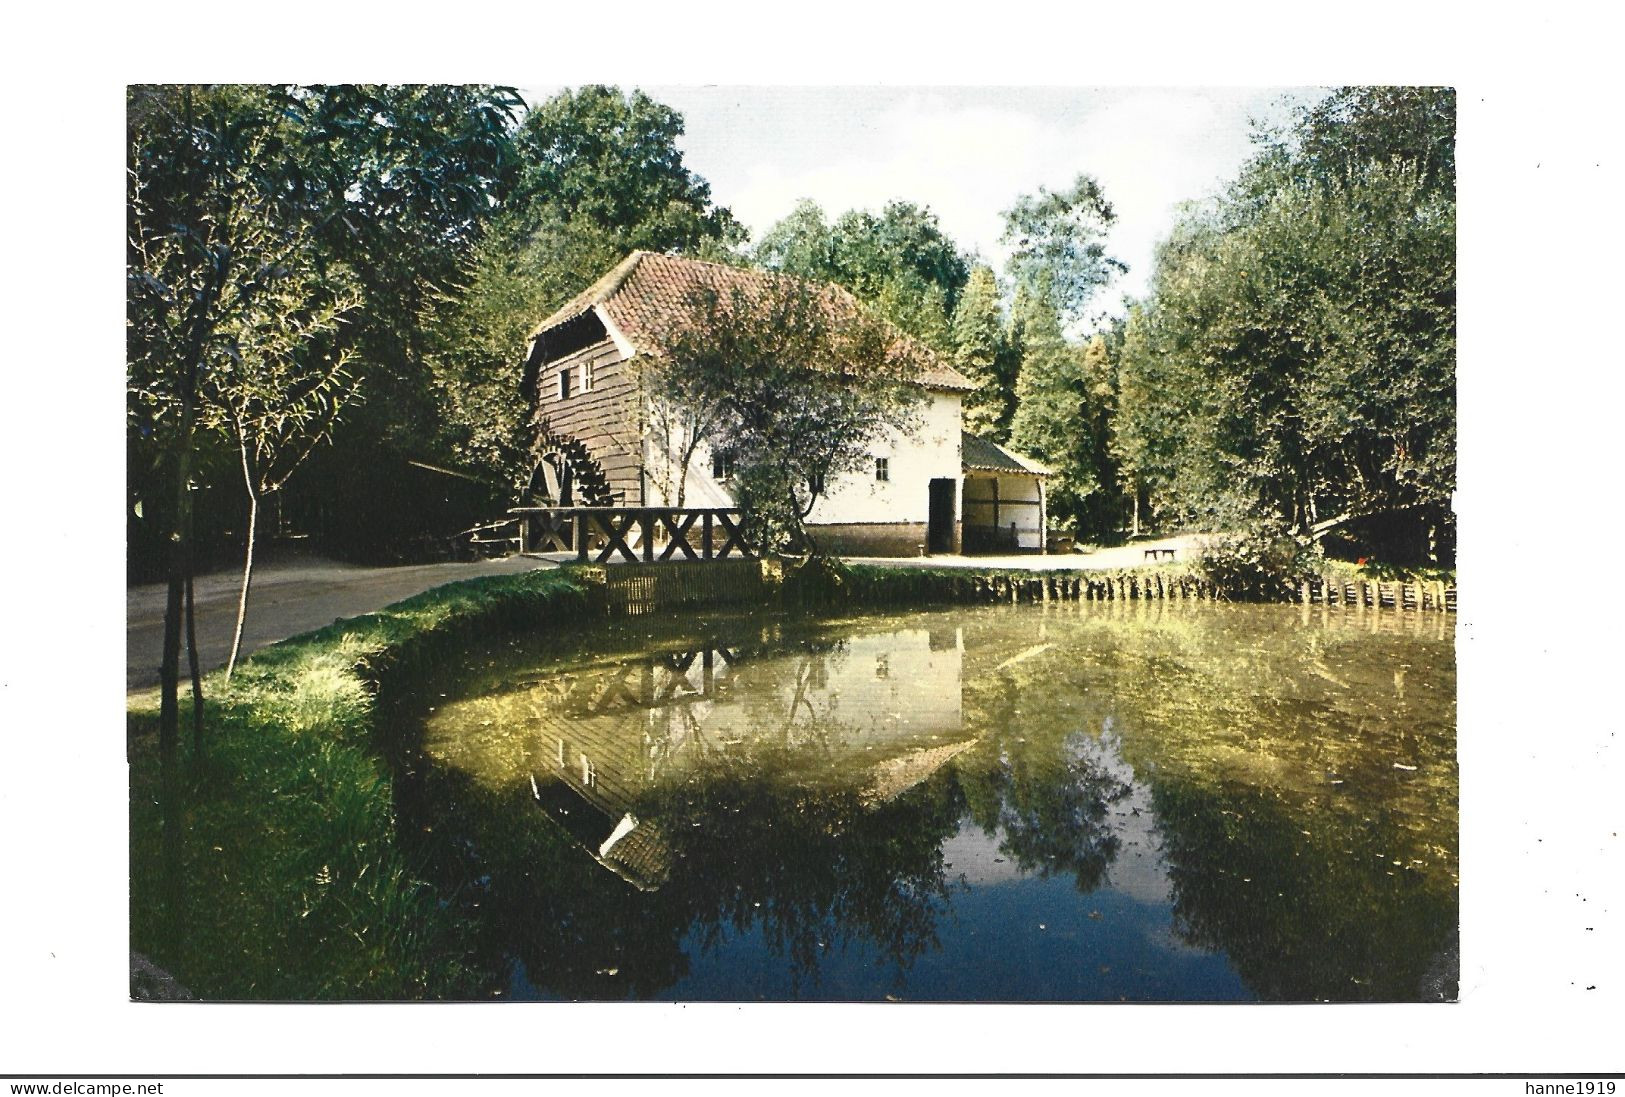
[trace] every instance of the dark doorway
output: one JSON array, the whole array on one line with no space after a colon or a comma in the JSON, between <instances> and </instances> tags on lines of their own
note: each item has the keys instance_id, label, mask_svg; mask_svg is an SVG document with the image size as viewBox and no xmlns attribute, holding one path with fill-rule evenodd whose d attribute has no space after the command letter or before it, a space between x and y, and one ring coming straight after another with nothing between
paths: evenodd
<instances>
[{"instance_id":1,"label":"dark doorway","mask_svg":"<svg viewBox=\"0 0 1625 1097\"><path fill-rule=\"evenodd\" d=\"M949 478L936 478L929 481L929 509L927 539L927 551L931 553L951 553L954 547L954 533L956 480Z\"/></svg>"}]
</instances>

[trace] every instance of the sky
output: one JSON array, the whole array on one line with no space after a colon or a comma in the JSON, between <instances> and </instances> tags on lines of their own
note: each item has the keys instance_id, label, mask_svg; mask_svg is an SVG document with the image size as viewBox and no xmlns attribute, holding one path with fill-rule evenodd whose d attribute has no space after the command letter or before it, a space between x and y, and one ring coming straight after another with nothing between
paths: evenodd
<instances>
[{"instance_id":1,"label":"sky","mask_svg":"<svg viewBox=\"0 0 1625 1097\"><path fill-rule=\"evenodd\" d=\"M643 91L682 114L687 128L681 144L687 166L711 183L714 202L729 207L756 239L804 197L816 200L830 220L852 207L878 211L889 200L903 198L932 209L951 238L1002 269L1001 214L1021 194L1065 188L1082 172L1097 177L1118 214L1107 249L1130 268L1095 301L1095 308L1120 313L1122 297L1144 295L1154 247L1170 230L1180 204L1208 196L1234 175L1250 152L1251 121L1285 121L1293 104L1311 101L1323 92L1304 88L1212 88L767 87L711 86L644 86ZM538 103L557 88L526 88L526 99Z\"/></svg>"}]
</instances>

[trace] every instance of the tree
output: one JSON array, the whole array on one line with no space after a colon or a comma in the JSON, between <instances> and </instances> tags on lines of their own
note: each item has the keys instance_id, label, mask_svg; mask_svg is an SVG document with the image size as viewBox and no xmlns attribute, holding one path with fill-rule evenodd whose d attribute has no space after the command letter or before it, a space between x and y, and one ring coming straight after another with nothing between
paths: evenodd
<instances>
[{"instance_id":1,"label":"tree","mask_svg":"<svg viewBox=\"0 0 1625 1097\"><path fill-rule=\"evenodd\" d=\"M1016 405L1016 382L1020 367L1020 353L1004 317L996 276L990 267L979 264L972 269L953 316L952 327L955 367L980 386L963 399L965 428L999 442L1007 441Z\"/></svg>"},{"instance_id":2,"label":"tree","mask_svg":"<svg viewBox=\"0 0 1625 1097\"><path fill-rule=\"evenodd\" d=\"M1114 442L1114 425L1117 418L1117 366L1110 346L1121 341L1113 328L1090 339L1082 354L1080 383L1082 396L1079 427L1081 436L1078 456L1092 486L1079 500L1078 516L1081 527L1101 536L1111 538L1123 526L1122 477Z\"/></svg>"},{"instance_id":3,"label":"tree","mask_svg":"<svg viewBox=\"0 0 1625 1097\"><path fill-rule=\"evenodd\" d=\"M430 364L430 319L446 298L461 297L472 251L485 236L515 181L514 129L523 103L514 89L487 85L321 85L277 88L294 137L288 149L297 182L291 187L325 261L344 264L359 284L362 305L349 315L342 333L343 345L355 351L349 369L368 394L366 402L351 408L329 446L315 452L290 486L290 494L330 547L344 553L385 554L424 528L422 498L405 496L402 472L407 458L441 459L439 394Z\"/></svg>"},{"instance_id":4,"label":"tree","mask_svg":"<svg viewBox=\"0 0 1625 1097\"><path fill-rule=\"evenodd\" d=\"M619 237L629 250L686 251L709 237L741 242L744 233L727 208L712 205L709 184L685 166L678 142L684 128L681 114L635 90L628 96L615 87L591 85L557 94L528 113L514 141L519 161L518 179L507 206L520 219L553 217L576 230L595 230Z\"/></svg>"},{"instance_id":5,"label":"tree","mask_svg":"<svg viewBox=\"0 0 1625 1097\"><path fill-rule=\"evenodd\" d=\"M241 287L242 298L223 320L204 375L204 418L227 435L237 452L248 505L243 572L236 620L224 676L228 684L237 662L251 585L260 500L281 489L317 445L328 437L342 407L357 394L347 369L351 351L332 349L333 337L345 316L358 308L361 298L340 268L318 271L306 232L279 233L262 223L247 227L243 250L258 257L258 279Z\"/></svg>"},{"instance_id":6,"label":"tree","mask_svg":"<svg viewBox=\"0 0 1625 1097\"><path fill-rule=\"evenodd\" d=\"M821 207L814 201L805 198L798 201L792 212L769 228L751 250L753 260L766 269L792 274L814 281L823 282L837 281L839 277L836 261L834 236Z\"/></svg>"},{"instance_id":7,"label":"tree","mask_svg":"<svg viewBox=\"0 0 1625 1097\"><path fill-rule=\"evenodd\" d=\"M763 267L845 287L895 325L944 354L952 351L951 320L969 274L969 265L957 245L942 232L936 215L926 208L899 199L888 203L879 215L865 210L848 210L832 226L825 223L823 212L814 202L803 199L792 213L769 229L750 254Z\"/></svg>"},{"instance_id":8,"label":"tree","mask_svg":"<svg viewBox=\"0 0 1625 1097\"><path fill-rule=\"evenodd\" d=\"M166 540L166 598L160 678L159 739L167 906L172 915L180 909L181 811L178 760L179 654L184 603L194 698L193 758L204 752L200 673L191 610L194 532L192 500L209 413L206 397L221 386L220 372L260 345L297 340L306 315L319 312L330 284L310 259L305 227L289 210L287 180L280 157L285 125L262 89L167 87L135 87L128 94L126 295L127 299L127 431L140 462L132 466L130 488L138 506L149 503Z\"/></svg>"},{"instance_id":9,"label":"tree","mask_svg":"<svg viewBox=\"0 0 1625 1097\"><path fill-rule=\"evenodd\" d=\"M458 293L458 276L512 176L511 132L519 98L511 90L486 86L264 85L191 88L193 101L229 102L256 134L252 163L242 165L273 200L265 215L268 225L281 232L303 227L319 270L344 269L362 296L339 336L351 355L350 375L370 393L367 405L351 409L330 453L315 453L290 500L329 542L343 546L348 521L359 531L392 533L378 514L414 513L392 497L402 455L424 456L437 417L424 366L423 310L438 295ZM235 484L240 478L235 454L206 434L194 459L201 540L235 523ZM177 89L133 88L130 119L156 144L142 154L162 176L163 144L146 118ZM153 444L132 422L131 495L147 499L157 492L145 454ZM150 503L131 523L132 568L154 556L145 527L154 524ZM154 217L180 225L189 214L159 209ZM229 495L234 503L229 514L209 500Z\"/></svg>"},{"instance_id":10,"label":"tree","mask_svg":"<svg viewBox=\"0 0 1625 1097\"><path fill-rule=\"evenodd\" d=\"M1124 264L1106 254L1105 237L1117 218L1098 181L1081 173L1069 188L1054 193L1041 186L1036 194L1021 196L1004 214L1005 228L1000 241L1012 248L1007 266L1018 293L1047 298L1055 312L1067 325L1081 320L1089 301L1112 277L1127 270Z\"/></svg>"},{"instance_id":11,"label":"tree","mask_svg":"<svg viewBox=\"0 0 1625 1097\"><path fill-rule=\"evenodd\" d=\"M1410 164L1424 192L1454 199L1456 178L1455 157L1456 93L1449 87L1343 87L1299 112L1294 133L1274 139L1306 176L1332 185L1373 165Z\"/></svg>"},{"instance_id":12,"label":"tree","mask_svg":"<svg viewBox=\"0 0 1625 1097\"><path fill-rule=\"evenodd\" d=\"M220 327L240 312L262 281L277 278L275 265L263 269L266 225L275 224L275 187L262 171L274 123L261 96L232 89L136 87L129 92L127 195L127 415L129 432L144 460L133 469L131 489L138 507L149 507L165 535L167 593L162 661L159 742L166 794L166 833L172 818L178 726L179 653L184 599L192 568L192 499L203 391ZM195 719L194 736L201 747L201 719Z\"/></svg>"},{"instance_id":13,"label":"tree","mask_svg":"<svg viewBox=\"0 0 1625 1097\"><path fill-rule=\"evenodd\" d=\"M874 447L893 432L912 430L923 394L914 382L925 363L925 351L846 295L788 277L760 275L730 292L700 291L687 302L688 320L671 334L657 368L655 399L687 402L693 410L711 409L710 443L726 451L739 469L737 498L754 542L762 551L818 550L804 523L828 482L866 466Z\"/></svg>"},{"instance_id":14,"label":"tree","mask_svg":"<svg viewBox=\"0 0 1625 1097\"><path fill-rule=\"evenodd\" d=\"M1426 89L1347 89L1301 114L1293 131L1270 138L1236 183L1207 208L1190 210L1158 257L1151 298L1137 310L1126 335L1120 381L1119 445L1128 463L1168 511L1198 524L1221 527L1270 516L1307 538L1349 531L1389 558L1421 559L1448 549L1455 464L1455 281L1453 167L1453 99Z\"/></svg>"},{"instance_id":15,"label":"tree","mask_svg":"<svg viewBox=\"0 0 1625 1097\"><path fill-rule=\"evenodd\" d=\"M1020 334L1023 356L1016 388L1016 410L1011 424L1010 441L1017 450L1035 457L1052 467L1057 475L1048 484L1051 515L1076 519L1082 499L1095 489L1092 476L1084 461L1084 377L1080 349L1066 340L1052 294L1041 282L1035 295L1019 290L1013 315Z\"/></svg>"}]
</instances>

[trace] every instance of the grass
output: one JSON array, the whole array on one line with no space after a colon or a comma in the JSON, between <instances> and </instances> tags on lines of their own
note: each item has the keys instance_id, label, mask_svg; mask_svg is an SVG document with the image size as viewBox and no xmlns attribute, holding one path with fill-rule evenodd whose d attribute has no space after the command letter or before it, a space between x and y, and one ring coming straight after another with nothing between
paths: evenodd
<instances>
[{"instance_id":1,"label":"grass","mask_svg":"<svg viewBox=\"0 0 1625 1097\"><path fill-rule=\"evenodd\" d=\"M240 666L229 687L217 673L206 680L206 756L181 755L184 783L179 871L166 875L163 851L155 692L132 700L129 712L131 752L131 943L202 999L401 999L469 996L494 977L469 963L453 909L424 882L397 843L392 785L375 698L397 676L408 678L437 653L479 634L579 616L588 606L588 589L568 572L552 571L453 583L390 607L265 649ZM165 890L165 879L182 881L178 895Z\"/></svg>"},{"instance_id":2,"label":"grass","mask_svg":"<svg viewBox=\"0 0 1625 1097\"><path fill-rule=\"evenodd\" d=\"M1355 561L1327 558L1325 570L1327 574L1350 580L1363 580L1389 582L1443 582L1448 585L1456 583L1456 572L1454 568L1394 565L1366 558L1360 558Z\"/></svg>"},{"instance_id":3,"label":"grass","mask_svg":"<svg viewBox=\"0 0 1625 1097\"><path fill-rule=\"evenodd\" d=\"M1042 571L1011 569L930 568L903 568L814 560L805 567L786 574L783 588L785 600L791 605L810 606L860 605L865 606L1023 601L1040 600L1040 583L1081 579L1098 584L1133 578L1143 583L1153 577L1201 579L1190 564L1170 563L1119 569L1081 569Z\"/></svg>"}]
</instances>

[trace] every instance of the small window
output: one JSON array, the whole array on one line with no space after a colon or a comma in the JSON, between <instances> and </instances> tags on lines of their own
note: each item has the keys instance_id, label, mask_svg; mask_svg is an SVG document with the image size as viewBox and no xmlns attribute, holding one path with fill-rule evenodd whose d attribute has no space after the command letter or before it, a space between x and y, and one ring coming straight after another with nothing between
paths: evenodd
<instances>
[{"instance_id":1,"label":"small window","mask_svg":"<svg viewBox=\"0 0 1625 1097\"><path fill-rule=\"evenodd\" d=\"M559 389L559 399L564 400L569 398L571 394L571 371L567 368L560 371L558 375Z\"/></svg>"},{"instance_id":2,"label":"small window","mask_svg":"<svg viewBox=\"0 0 1625 1097\"><path fill-rule=\"evenodd\" d=\"M594 383L594 363L590 360L582 363L580 367L580 392L585 393L593 391Z\"/></svg>"},{"instance_id":3,"label":"small window","mask_svg":"<svg viewBox=\"0 0 1625 1097\"><path fill-rule=\"evenodd\" d=\"M712 475L714 480L721 482L731 479L736 472L735 461L732 455L718 452L714 452L712 456Z\"/></svg>"},{"instance_id":4,"label":"small window","mask_svg":"<svg viewBox=\"0 0 1625 1097\"><path fill-rule=\"evenodd\" d=\"M814 472L810 474L808 484L810 493L815 496L819 496L824 494L825 486L824 478L822 472Z\"/></svg>"},{"instance_id":5,"label":"small window","mask_svg":"<svg viewBox=\"0 0 1625 1097\"><path fill-rule=\"evenodd\" d=\"M876 481L881 482L889 481L889 459L884 457L876 458L875 475Z\"/></svg>"}]
</instances>

